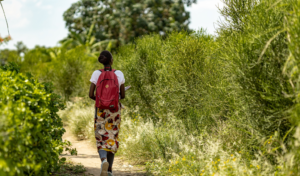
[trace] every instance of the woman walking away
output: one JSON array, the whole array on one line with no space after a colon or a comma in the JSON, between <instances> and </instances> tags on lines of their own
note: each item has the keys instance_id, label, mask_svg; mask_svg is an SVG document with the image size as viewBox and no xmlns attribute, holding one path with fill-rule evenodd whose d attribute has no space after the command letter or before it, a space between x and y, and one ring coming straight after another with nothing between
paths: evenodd
<instances>
[{"instance_id":1,"label":"woman walking away","mask_svg":"<svg viewBox=\"0 0 300 176\"><path fill-rule=\"evenodd\" d=\"M104 65L104 69L96 70L92 75L90 80L91 84L89 94L90 98L96 101L95 105L95 109L94 128L97 147L100 158L102 162L100 176L112 176L112 167L114 159L114 155L117 151L119 147L118 137L120 129L121 115L121 104L119 103L119 99L125 99L125 86L124 88L125 79L123 74L121 71L112 69L113 59L112 54L108 51L104 51L100 53L98 61Z\"/></svg>"}]
</instances>

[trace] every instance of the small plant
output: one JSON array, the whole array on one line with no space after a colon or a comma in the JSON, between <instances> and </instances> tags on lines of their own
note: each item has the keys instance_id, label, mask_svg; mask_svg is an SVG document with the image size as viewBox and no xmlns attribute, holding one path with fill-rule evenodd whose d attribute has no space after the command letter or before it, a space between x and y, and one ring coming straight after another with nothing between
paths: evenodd
<instances>
[{"instance_id":1,"label":"small plant","mask_svg":"<svg viewBox=\"0 0 300 176\"><path fill-rule=\"evenodd\" d=\"M59 164L59 170L55 172L50 174L50 175L59 176L81 176L85 175L84 173L86 170L83 165L77 164L75 164L69 161L64 161Z\"/></svg>"}]
</instances>

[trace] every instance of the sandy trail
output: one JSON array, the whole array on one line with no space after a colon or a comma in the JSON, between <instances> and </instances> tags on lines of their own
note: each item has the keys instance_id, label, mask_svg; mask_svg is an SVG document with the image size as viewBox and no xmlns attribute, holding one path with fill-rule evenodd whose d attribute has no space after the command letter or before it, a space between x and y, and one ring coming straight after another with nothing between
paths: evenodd
<instances>
[{"instance_id":1,"label":"sandy trail","mask_svg":"<svg viewBox=\"0 0 300 176\"><path fill-rule=\"evenodd\" d=\"M100 173L100 164L101 164L98 153L97 152L96 147L92 147L88 141L79 141L72 135L68 129L67 127L66 129L67 132L63 135L63 140L67 140L71 142L72 144L72 148L76 148L77 150L77 156L72 156L68 154L64 154L64 157L68 158L72 161L76 163L81 163L85 167L87 171L86 172L87 175L92 174L95 176L98 176ZM146 174L143 168L129 165L128 163L124 161L119 157L115 157L115 159L113 165L113 172L114 176L146 176Z\"/></svg>"}]
</instances>

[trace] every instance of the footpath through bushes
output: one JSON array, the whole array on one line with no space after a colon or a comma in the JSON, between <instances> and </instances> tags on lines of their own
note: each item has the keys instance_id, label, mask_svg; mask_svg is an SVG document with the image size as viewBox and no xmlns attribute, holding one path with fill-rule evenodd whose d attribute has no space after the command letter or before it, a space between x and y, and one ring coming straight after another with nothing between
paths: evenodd
<instances>
[{"instance_id":1,"label":"footpath through bushes","mask_svg":"<svg viewBox=\"0 0 300 176\"><path fill-rule=\"evenodd\" d=\"M54 94L51 84L43 84L32 78L32 76L18 73L18 69L12 65L6 65L0 71L0 132L0 176L17 175L46 175L57 170L59 162L59 155L62 153L64 144L61 137L65 131L61 120L56 113L63 106L59 97Z\"/></svg>"},{"instance_id":2,"label":"footpath through bushes","mask_svg":"<svg viewBox=\"0 0 300 176\"><path fill-rule=\"evenodd\" d=\"M122 47L114 58L115 64L126 76L126 84L132 86L124 103L128 107L122 126L123 130L121 138L121 152L126 155L138 161L148 161L148 168L151 172L161 175L298 175L299 171L299 104L299 33L300 2L295 0L264 0L256 1L224 0L225 5L220 11L224 19L219 25L217 36L211 36L202 31L193 34L179 33L169 34L167 38L162 38L158 35L145 36L136 40L134 44Z\"/></svg>"},{"instance_id":3,"label":"footpath through bushes","mask_svg":"<svg viewBox=\"0 0 300 176\"><path fill-rule=\"evenodd\" d=\"M120 149L118 153L126 156L135 162L147 163L147 170L157 175L299 175L300 152L299 148L300 138L299 116L300 66L299 38L300 30L300 1L294 0L223 0L225 5L220 11L224 18L217 29L218 35L214 36L207 34L203 31L192 33L172 33L162 37L158 34L149 35L136 39L135 43L123 46L114 55L114 68L122 70L126 78L126 85L132 85L131 89L126 92L126 99L121 101L127 108L123 111L120 138ZM68 96L88 95L88 80L93 71L102 67L95 58L89 57L83 49L71 50L43 65L52 69L56 84L63 83L60 89L55 91ZM70 125L70 129L81 139L89 138L94 141L92 115L93 101L89 100L84 104L81 100L74 105L70 103L68 108L60 113L66 124ZM31 101L7 98L10 93L6 92L5 101L20 101L18 108L26 105L29 112L44 114L41 110L37 112L32 107L32 102L49 102L40 100ZM66 87L71 85L81 85L80 89L64 93ZM22 111L6 102L6 104L11 110L22 115ZM64 84L70 76L79 77L71 84ZM9 86L22 94L30 89L21 91L13 86ZM48 161L40 167L50 168ZM56 72L55 66L63 63ZM4 72L1 74L16 74L12 72ZM67 70L77 70L76 74ZM23 81L25 85L33 82ZM6 76L8 81L13 78ZM48 122L52 125L52 121L42 120ZM22 165L23 170L28 168ZM28 151L21 147L20 150ZM40 75L49 75L44 73Z\"/></svg>"}]
</instances>

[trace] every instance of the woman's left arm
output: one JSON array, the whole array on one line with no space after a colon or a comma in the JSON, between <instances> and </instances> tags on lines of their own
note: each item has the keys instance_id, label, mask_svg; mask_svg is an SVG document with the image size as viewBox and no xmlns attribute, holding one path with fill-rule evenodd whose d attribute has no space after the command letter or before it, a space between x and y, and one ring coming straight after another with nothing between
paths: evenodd
<instances>
[{"instance_id":1,"label":"woman's left arm","mask_svg":"<svg viewBox=\"0 0 300 176\"><path fill-rule=\"evenodd\" d=\"M124 84L121 84L120 89L121 99L124 99L125 97L125 88Z\"/></svg>"},{"instance_id":2,"label":"woman's left arm","mask_svg":"<svg viewBox=\"0 0 300 176\"><path fill-rule=\"evenodd\" d=\"M96 85L93 83L91 83L90 87L89 96L91 99L96 100L95 94L94 93Z\"/></svg>"}]
</instances>

